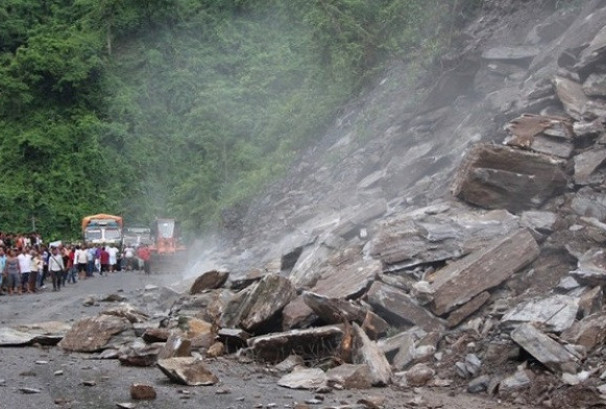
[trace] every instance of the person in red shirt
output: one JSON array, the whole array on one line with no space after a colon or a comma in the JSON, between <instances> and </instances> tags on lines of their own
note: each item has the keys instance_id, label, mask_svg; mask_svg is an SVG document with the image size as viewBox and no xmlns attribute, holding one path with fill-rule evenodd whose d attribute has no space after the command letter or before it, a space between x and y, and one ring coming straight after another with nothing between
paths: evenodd
<instances>
[{"instance_id":1,"label":"person in red shirt","mask_svg":"<svg viewBox=\"0 0 606 409\"><path fill-rule=\"evenodd\" d=\"M145 245L141 245L138 249L137 251L137 255L142 261L143 259L143 267L145 274L150 274L150 260L151 256L149 248Z\"/></svg>"},{"instance_id":2,"label":"person in red shirt","mask_svg":"<svg viewBox=\"0 0 606 409\"><path fill-rule=\"evenodd\" d=\"M106 247L102 247L100 253L100 263L101 267L100 271L100 275L103 275L104 272L107 273L109 272L109 263L110 255L108 251L107 253Z\"/></svg>"}]
</instances>

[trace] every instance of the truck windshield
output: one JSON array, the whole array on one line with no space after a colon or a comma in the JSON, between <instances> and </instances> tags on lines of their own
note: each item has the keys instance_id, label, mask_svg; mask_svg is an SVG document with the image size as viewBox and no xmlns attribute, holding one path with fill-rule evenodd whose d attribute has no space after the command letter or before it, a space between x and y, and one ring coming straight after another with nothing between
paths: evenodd
<instances>
[{"instance_id":1,"label":"truck windshield","mask_svg":"<svg viewBox=\"0 0 606 409\"><path fill-rule=\"evenodd\" d=\"M159 221L158 224L158 235L162 238L168 239L173 237L174 231L175 222L173 221Z\"/></svg>"},{"instance_id":2,"label":"truck windshield","mask_svg":"<svg viewBox=\"0 0 606 409\"><path fill-rule=\"evenodd\" d=\"M88 241L99 240L102 238L102 234L101 229L95 228L91 228L93 229L86 229L85 232L85 240Z\"/></svg>"},{"instance_id":3,"label":"truck windshield","mask_svg":"<svg viewBox=\"0 0 606 409\"><path fill-rule=\"evenodd\" d=\"M117 229L107 228L105 231L105 239L108 240L114 240L119 239L121 238L120 231Z\"/></svg>"}]
</instances>

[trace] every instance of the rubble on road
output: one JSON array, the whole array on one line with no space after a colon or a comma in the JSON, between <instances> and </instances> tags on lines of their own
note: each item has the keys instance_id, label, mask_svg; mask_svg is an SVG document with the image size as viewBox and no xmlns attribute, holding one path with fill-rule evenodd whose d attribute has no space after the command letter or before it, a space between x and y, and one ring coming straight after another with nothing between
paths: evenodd
<instances>
[{"instance_id":1,"label":"rubble on road","mask_svg":"<svg viewBox=\"0 0 606 409\"><path fill-rule=\"evenodd\" d=\"M191 357L174 357L176 358L160 359L157 363L158 368L173 382L190 386L203 386L214 385L220 380L206 368L202 360Z\"/></svg>"}]
</instances>

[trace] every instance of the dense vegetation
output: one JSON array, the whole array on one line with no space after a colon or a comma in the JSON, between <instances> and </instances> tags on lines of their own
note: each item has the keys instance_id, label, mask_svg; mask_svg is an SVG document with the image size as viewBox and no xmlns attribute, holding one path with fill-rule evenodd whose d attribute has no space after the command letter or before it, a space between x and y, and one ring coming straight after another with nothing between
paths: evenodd
<instances>
[{"instance_id":1,"label":"dense vegetation","mask_svg":"<svg viewBox=\"0 0 606 409\"><path fill-rule=\"evenodd\" d=\"M431 50L439 49L439 41L451 34L456 20L467 15L481 0L76 0L2 0L0 8L0 168L2 176L0 230L27 231L34 217L38 228L45 235L77 236L81 216L102 211L124 215L128 222L143 222L167 214L181 219L189 231L199 231L216 221L221 209L246 200L266 182L281 175L297 150L319 137L323 129L341 105L366 85L387 58L431 57Z\"/></svg>"}]
</instances>

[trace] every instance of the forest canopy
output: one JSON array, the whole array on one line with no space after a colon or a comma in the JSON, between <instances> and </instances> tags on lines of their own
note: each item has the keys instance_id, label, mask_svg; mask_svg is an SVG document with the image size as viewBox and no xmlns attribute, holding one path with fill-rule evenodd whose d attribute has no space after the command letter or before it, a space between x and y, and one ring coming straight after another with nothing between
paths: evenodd
<instances>
[{"instance_id":1,"label":"forest canopy","mask_svg":"<svg viewBox=\"0 0 606 409\"><path fill-rule=\"evenodd\" d=\"M367 85L390 58L432 58L441 41L451 35L457 19L466 18L483 2L474 0L126 0L3 0L0 6L0 164L2 174L0 231L29 231L32 220L45 236L77 237L80 219L85 215L102 212L124 215L126 222L145 223L158 216L178 217L189 232L198 232L216 223L222 210L247 200L273 178L281 176L299 149L317 140L341 106Z\"/></svg>"}]
</instances>

